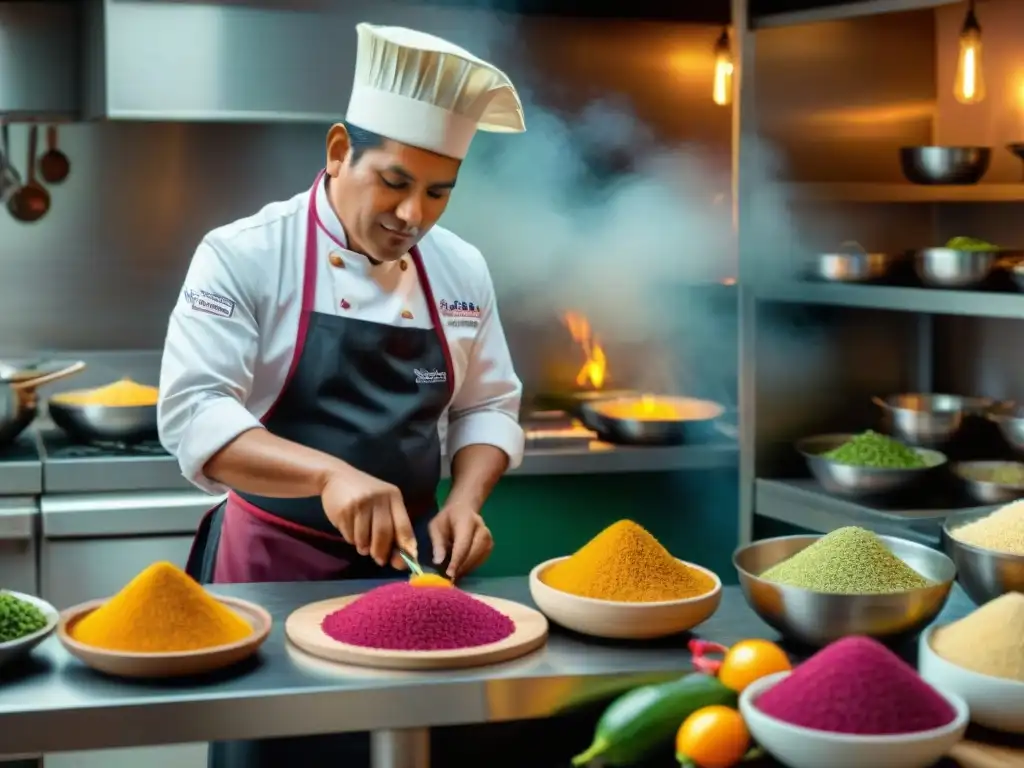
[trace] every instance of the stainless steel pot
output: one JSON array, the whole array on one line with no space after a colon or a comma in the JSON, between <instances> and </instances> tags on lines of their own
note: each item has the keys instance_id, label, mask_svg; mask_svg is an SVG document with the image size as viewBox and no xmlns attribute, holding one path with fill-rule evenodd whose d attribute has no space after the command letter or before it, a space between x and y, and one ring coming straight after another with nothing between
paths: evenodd
<instances>
[{"instance_id":1,"label":"stainless steel pot","mask_svg":"<svg viewBox=\"0 0 1024 768\"><path fill-rule=\"evenodd\" d=\"M157 436L157 409L155 405L137 406L80 405L61 402L51 397L47 404L49 415L55 424L77 440L88 442L135 443Z\"/></svg>"},{"instance_id":2,"label":"stainless steel pot","mask_svg":"<svg viewBox=\"0 0 1024 768\"><path fill-rule=\"evenodd\" d=\"M883 398L873 397L872 401L886 413L890 431L898 439L916 446L938 446L949 442L961 429L965 416L984 416L995 404L993 400L987 398L942 394L904 393Z\"/></svg>"},{"instance_id":3,"label":"stainless steel pot","mask_svg":"<svg viewBox=\"0 0 1024 768\"><path fill-rule=\"evenodd\" d=\"M900 260L905 259L905 255L896 255L881 253L869 253L859 243L849 241L843 243L836 252L818 254L808 266L810 275L813 279L830 282L856 283L880 279L889 275Z\"/></svg>"},{"instance_id":4,"label":"stainless steel pot","mask_svg":"<svg viewBox=\"0 0 1024 768\"><path fill-rule=\"evenodd\" d=\"M81 372L86 366L85 362L78 361L60 369L27 378L15 377L15 380L0 379L0 446L4 446L12 442L31 424L38 412L38 397L36 388Z\"/></svg>"}]
</instances>

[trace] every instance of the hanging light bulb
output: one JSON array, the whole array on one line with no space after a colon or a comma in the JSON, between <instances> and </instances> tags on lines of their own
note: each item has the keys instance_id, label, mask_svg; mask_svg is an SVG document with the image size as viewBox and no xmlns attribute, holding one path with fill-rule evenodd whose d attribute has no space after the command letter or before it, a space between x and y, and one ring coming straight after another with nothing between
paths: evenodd
<instances>
[{"instance_id":1,"label":"hanging light bulb","mask_svg":"<svg viewBox=\"0 0 1024 768\"><path fill-rule=\"evenodd\" d=\"M733 80L734 66L730 43L729 30L725 29L717 40L714 51L715 55L713 90L712 96L715 104L726 107L732 103L733 91Z\"/></svg>"},{"instance_id":2,"label":"hanging light bulb","mask_svg":"<svg viewBox=\"0 0 1024 768\"><path fill-rule=\"evenodd\" d=\"M959 52L954 87L954 95L957 101L963 104L977 104L985 99L985 88L983 71L981 29L975 13L975 0L971 0L959 38Z\"/></svg>"}]
</instances>

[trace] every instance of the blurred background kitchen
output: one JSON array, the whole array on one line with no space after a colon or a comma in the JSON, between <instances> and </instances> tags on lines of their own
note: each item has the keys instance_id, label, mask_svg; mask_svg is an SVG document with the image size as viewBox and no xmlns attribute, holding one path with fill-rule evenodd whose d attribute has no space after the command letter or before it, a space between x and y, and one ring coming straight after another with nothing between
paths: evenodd
<instances>
[{"instance_id":1,"label":"blurred background kitchen","mask_svg":"<svg viewBox=\"0 0 1024 768\"><path fill-rule=\"evenodd\" d=\"M515 575L581 544L596 530L624 516L644 524L679 557L698 561L728 578L730 554L740 539L791 530L827 531L850 523L937 544L939 526L949 511L987 503L950 474L897 501L825 484L793 444L808 435L904 425L900 438L942 449L952 459L1009 459L1024 442L1024 418L1012 401L1024 395L1014 324L1024 316L1020 261L1024 191L1024 4L1016 0L748 0L704 0L667 13L660 3L635 0L606 18L583 17L577 3L452 0L429 2L96 0L89 2L0 2L0 114L6 125L4 189L16 199L0 217L0 361L49 370L83 359L86 370L39 389L39 418L0 452L0 584L41 595L61 608L114 590L155 559L183 561L200 516L213 501L189 486L156 441L90 440L50 423L45 401L55 393L130 380L155 386L166 322L196 244L207 231L307 187L323 162L325 132L348 102L357 21L417 27L460 43L507 70L525 99L528 133L512 139L478 135L443 223L479 247L488 259L516 366L524 382L528 455L522 469L504 479L485 510L498 544L485 573ZM93 758L97 765L199 765L201 746ZM674 395L710 401L716 418L643 418L656 411L683 416ZM634 398L635 418L601 418L594 404L609 394ZM917 398L872 402L904 393L949 393L945 406ZM955 236L994 247L942 248ZM1002 497L1024 496L1024 483L1001 484ZM84 756L47 759L56 766L83 765ZM6 417L16 399L5 371Z\"/></svg>"}]
</instances>

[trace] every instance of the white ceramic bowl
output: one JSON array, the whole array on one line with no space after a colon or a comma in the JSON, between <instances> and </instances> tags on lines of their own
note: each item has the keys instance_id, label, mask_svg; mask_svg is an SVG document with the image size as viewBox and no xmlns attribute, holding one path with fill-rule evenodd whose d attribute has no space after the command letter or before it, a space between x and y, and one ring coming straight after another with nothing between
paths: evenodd
<instances>
[{"instance_id":1,"label":"white ceramic bowl","mask_svg":"<svg viewBox=\"0 0 1024 768\"><path fill-rule=\"evenodd\" d=\"M920 637L918 663L920 676L936 688L956 694L963 698L969 707L971 720L978 724L994 730L1018 734L1024 733L1024 683L983 674L961 667L937 655L929 644L935 628L930 626Z\"/></svg>"},{"instance_id":2,"label":"white ceramic bowl","mask_svg":"<svg viewBox=\"0 0 1024 768\"><path fill-rule=\"evenodd\" d=\"M698 597L670 601L641 603L609 601L576 596L550 587L541 580L540 575L548 568L568 557L560 557L543 562L532 569L529 579L531 595L539 610L552 621L564 627L589 636L614 639L653 639L680 633L692 629L712 616L721 602L722 584L718 576L706 568L681 560L684 564L709 576L715 582L712 591Z\"/></svg>"},{"instance_id":3,"label":"white ceramic bowl","mask_svg":"<svg viewBox=\"0 0 1024 768\"><path fill-rule=\"evenodd\" d=\"M38 597L10 590L1 590L4 592L33 605L39 609L47 619L47 624L41 629L29 635L8 642L0 643L0 666L5 665L27 654L49 636L56 628L59 618L59 613L55 607Z\"/></svg>"},{"instance_id":4,"label":"white ceramic bowl","mask_svg":"<svg viewBox=\"0 0 1024 768\"><path fill-rule=\"evenodd\" d=\"M968 706L960 696L941 690L937 691L956 709L956 716L952 723L940 728L910 734L890 735L863 735L839 734L791 725L766 714L756 707L757 697L788 676L791 672L782 672L757 680L742 692L739 702L740 710L753 739L780 762L791 768L862 768L866 766L884 766L888 768L930 768L954 745L962 739L969 721Z\"/></svg>"}]
</instances>

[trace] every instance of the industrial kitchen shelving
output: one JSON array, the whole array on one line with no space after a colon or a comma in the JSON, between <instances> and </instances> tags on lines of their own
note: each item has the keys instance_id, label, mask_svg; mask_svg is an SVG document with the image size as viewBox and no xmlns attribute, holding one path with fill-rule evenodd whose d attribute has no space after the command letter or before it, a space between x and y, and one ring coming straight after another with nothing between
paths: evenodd
<instances>
[{"instance_id":1,"label":"industrial kitchen shelving","mask_svg":"<svg viewBox=\"0 0 1024 768\"><path fill-rule=\"evenodd\" d=\"M755 294L758 301L885 310L979 317L1024 319L1024 294L1000 291L959 290L879 285L813 282L793 279L771 283L757 287Z\"/></svg>"},{"instance_id":2,"label":"industrial kitchen shelving","mask_svg":"<svg viewBox=\"0 0 1024 768\"><path fill-rule=\"evenodd\" d=\"M915 185L907 183L805 183L783 185L787 199L794 202L910 203L1009 203L1024 202L1024 184L930 185Z\"/></svg>"},{"instance_id":3,"label":"industrial kitchen shelving","mask_svg":"<svg viewBox=\"0 0 1024 768\"><path fill-rule=\"evenodd\" d=\"M796 462L784 456L784 446L801 435L789 434L815 423L803 409L825 407L832 421L843 419L834 398L811 391L802 398L800 364L788 365L774 357L779 328L767 330L774 317L784 323L789 313L763 314L762 310L784 306L846 309L850 312L819 313L821 328L833 328L851 348L827 351L821 334L808 336L811 359L842 373L810 377L824 387L835 387L846 375L858 381L851 388L859 400L880 381L924 391L936 391L936 333L947 333L962 318L1024 320L1024 292L1016 293L1007 280L1004 290L947 290L899 284L840 284L807 280L792 271L791 255L777 250L787 238L766 238L765 211L788 207L789 229L796 229L798 219L810 220L811 239L820 238L845 209L856 224L870 233L873 223L896 229L905 214L916 234L893 238L897 241L913 240L927 225L944 239L970 219L985 220L990 212L978 213L977 204L993 204L993 215L1008 221L1024 199L1024 177L1019 182L966 185L915 185L905 181L849 182L766 182L762 142L748 140L761 134L758 107L765 108L762 93L775 94L785 90L779 78L793 75L761 50L775 52L782 47L778 35L761 47L757 30L843 21L896 12L929 11L953 0L864 0L860 2L820 2L817 7L763 17L750 17L747 0L733 0L733 15L739 78L733 119L737 234L740 270L740 337L741 480L740 539L753 537L755 519L765 519L823 533L852 524L938 546L942 522L952 511L989 509L963 498L955 486L907 503L920 506L902 508L891 502L844 498L828 493L812 478L795 479ZM879 354L877 371L872 369L871 344L885 345L885 323L877 313L856 310L892 312L893 344L912 337L905 364L898 362L899 354ZM770 133L813 112L809 84L803 99L792 99L789 113L776 113L765 123ZM777 348L788 355L800 346L791 339ZM798 313L800 326L818 321ZM833 69L838 52L827 49ZM974 336L964 334L959 343L973 343ZM776 208L765 208L764 201L771 200Z\"/></svg>"}]
</instances>

